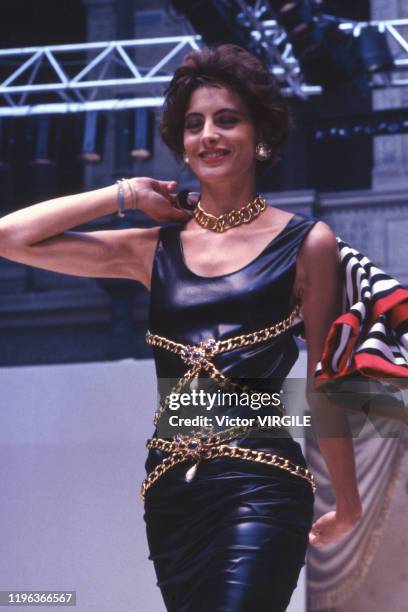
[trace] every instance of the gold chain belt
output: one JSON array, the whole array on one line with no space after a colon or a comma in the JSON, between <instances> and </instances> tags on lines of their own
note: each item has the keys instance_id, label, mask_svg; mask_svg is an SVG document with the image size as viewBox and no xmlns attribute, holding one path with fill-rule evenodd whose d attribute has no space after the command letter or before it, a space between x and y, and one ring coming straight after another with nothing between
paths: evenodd
<instances>
[{"instance_id":1,"label":"gold chain belt","mask_svg":"<svg viewBox=\"0 0 408 612\"><path fill-rule=\"evenodd\" d=\"M163 413L167 408L172 394L180 392L187 382L197 376L200 371L208 373L211 378L216 379L220 386L227 386L245 391L250 391L249 387L234 383L221 373L211 361L212 357L224 352L266 341L283 333L291 327L300 310L298 303L286 318L267 328L221 340L210 339L197 345L185 345L150 332L146 332L146 342L150 345L168 350L181 357L190 367L173 388L160 405L154 416L154 422L156 426Z\"/></svg>"},{"instance_id":2,"label":"gold chain belt","mask_svg":"<svg viewBox=\"0 0 408 612\"><path fill-rule=\"evenodd\" d=\"M160 438L152 438L148 440L146 445L148 449L159 449L171 455L163 459L161 463L156 466L142 482L141 491L141 498L144 502L146 491L166 472L172 467L187 460L194 459L195 463L186 473L185 478L187 482L191 481L195 474L197 466L200 461L217 457L227 457L257 462L280 468L308 481L314 492L316 488L313 474L306 468L297 465L287 459L271 453L242 447L231 446L222 442L233 437L238 437L236 427L231 430L212 436L178 436L178 439L168 440Z\"/></svg>"},{"instance_id":3,"label":"gold chain belt","mask_svg":"<svg viewBox=\"0 0 408 612\"><path fill-rule=\"evenodd\" d=\"M144 501L146 490L173 466L193 458L196 463L186 472L186 481L189 482L194 476L198 463L203 460L222 456L258 462L283 469L308 481L315 492L316 487L313 475L309 470L275 454L241 447L235 447L221 443L241 436L239 432L264 428L260 427L235 427L217 434L208 436L198 434L190 437L178 435L171 440L152 438L148 440L146 446L150 449L157 449L170 453L143 481L141 489L141 497ZM150 345L168 350L179 356L190 367L161 403L153 418L156 425L169 403L171 394L180 391L186 383L202 371L207 373L222 386L227 385L245 391L251 391L247 386L234 383L220 372L211 361L213 356L228 351L266 341L283 333L291 327L300 309L298 303L286 318L270 327L222 340L210 339L197 345L185 345L147 331L146 342Z\"/></svg>"}]
</instances>

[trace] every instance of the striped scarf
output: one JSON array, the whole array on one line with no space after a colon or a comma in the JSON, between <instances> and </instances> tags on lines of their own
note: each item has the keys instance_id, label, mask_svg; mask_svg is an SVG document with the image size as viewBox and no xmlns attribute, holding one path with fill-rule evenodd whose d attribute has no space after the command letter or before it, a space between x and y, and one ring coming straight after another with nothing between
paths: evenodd
<instances>
[{"instance_id":1,"label":"striped scarf","mask_svg":"<svg viewBox=\"0 0 408 612\"><path fill-rule=\"evenodd\" d=\"M333 381L350 377L366 377L374 379L388 379L391 384L399 388L408 387L408 290L401 287L398 281L388 275L374 265L368 258L337 237L343 275L343 314L334 321L328 333L321 358L315 369L315 379L318 387Z\"/></svg>"}]
</instances>

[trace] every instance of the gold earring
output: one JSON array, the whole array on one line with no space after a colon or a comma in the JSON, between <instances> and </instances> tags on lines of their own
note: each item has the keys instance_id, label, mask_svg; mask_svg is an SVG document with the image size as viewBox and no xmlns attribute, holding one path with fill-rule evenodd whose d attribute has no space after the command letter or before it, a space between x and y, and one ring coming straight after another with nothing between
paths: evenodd
<instances>
[{"instance_id":1,"label":"gold earring","mask_svg":"<svg viewBox=\"0 0 408 612\"><path fill-rule=\"evenodd\" d=\"M270 147L267 143L263 142L259 142L256 146L255 151L255 155L257 160L260 161L265 161L269 159L271 157L272 151Z\"/></svg>"}]
</instances>

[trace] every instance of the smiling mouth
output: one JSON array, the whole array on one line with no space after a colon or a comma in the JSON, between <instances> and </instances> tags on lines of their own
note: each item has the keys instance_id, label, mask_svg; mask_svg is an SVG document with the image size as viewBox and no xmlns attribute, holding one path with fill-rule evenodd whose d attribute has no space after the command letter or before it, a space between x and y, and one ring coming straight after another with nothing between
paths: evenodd
<instances>
[{"instance_id":1,"label":"smiling mouth","mask_svg":"<svg viewBox=\"0 0 408 612\"><path fill-rule=\"evenodd\" d=\"M205 161L216 161L221 159L225 157L229 154L229 151L225 150L219 150L221 151L209 152L203 152L199 154L200 159L204 160Z\"/></svg>"}]
</instances>

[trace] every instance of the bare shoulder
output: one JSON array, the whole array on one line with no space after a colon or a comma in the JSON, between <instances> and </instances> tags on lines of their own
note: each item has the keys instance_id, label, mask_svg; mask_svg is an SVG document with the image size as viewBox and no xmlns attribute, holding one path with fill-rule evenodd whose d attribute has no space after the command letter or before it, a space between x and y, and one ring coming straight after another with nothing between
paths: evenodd
<instances>
[{"instance_id":1,"label":"bare shoulder","mask_svg":"<svg viewBox=\"0 0 408 612\"><path fill-rule=\"evenodd\" d=\"M338 259L338 248L336 236L330 227L324 221L318 221L307 234L302 244L299 255L302 260L313 259L315 261L326 257Z\"/></svg>"},{"instance_id":2,"label":"bare shoulder","mask_svg":"<svg viewBox=\"0 0 408 612\"><path fill-rule=\"evenodd\" d=\"M294 289L294 293L303 302L304 292L307 287L319 285L323 286L332 278L337 277L340 271L340 259L336 237L330 227L322 221L318 221L307 234L298 253L296 269L296 281Z\"/></svg>"}]
</instances>

